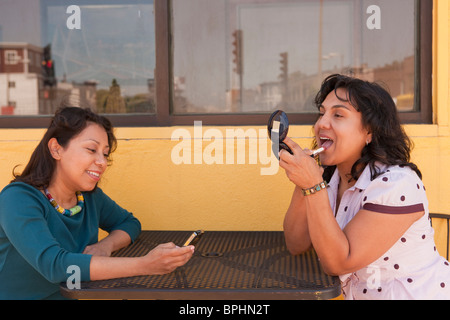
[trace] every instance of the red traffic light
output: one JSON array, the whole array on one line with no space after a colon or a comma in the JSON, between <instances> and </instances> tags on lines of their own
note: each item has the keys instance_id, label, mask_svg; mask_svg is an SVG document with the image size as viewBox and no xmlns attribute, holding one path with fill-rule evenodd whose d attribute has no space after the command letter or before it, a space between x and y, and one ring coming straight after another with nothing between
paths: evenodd
<instances>
[{"instance_id":1,"label":"red traffic light","mask_svg":"<svg viewBox=\"0 0 450 320\"><path fill-rule=\"evenodd\" d=\"M48 68L52 68L53 64L53 60L43 60L42 62L42 66Z\"/></svg>"}]
</instances>

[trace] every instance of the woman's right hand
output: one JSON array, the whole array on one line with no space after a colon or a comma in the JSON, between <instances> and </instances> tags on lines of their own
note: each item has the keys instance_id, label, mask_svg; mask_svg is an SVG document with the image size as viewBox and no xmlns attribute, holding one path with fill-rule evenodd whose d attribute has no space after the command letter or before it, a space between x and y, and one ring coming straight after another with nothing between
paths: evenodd
<instances>
[{"instance_id":1,"label":"woman's right hand","mask_svg":"<svg viewBox=\"0 0 450 320\"><path fill-rule=\"evenodd\" d=\"M144 262L145 274L152 275L160 275L169 273L173 271L177 268L184 265L189 261L192 256L194 252L194 246L179 247L172 243L166 243L159 245L153 249L146 255L142 257Z\"/></svg>"},{"instance_id":2,"label":"woman's right hand","mask_svg":"<svg viewBox=\"0 0 450 320\"><path fill-rule=\"evenodd\" d=\"M284 150L280 150L280 160L279 165L284 169L289 180L302 189L310 188L315 185L323 181L322 175L323 173L323 168L319 166L315 160L310 157L311 150L303 149L291 139L288 136L283 142L292 150L292 154Z\"/></svg>"}]
</instances>

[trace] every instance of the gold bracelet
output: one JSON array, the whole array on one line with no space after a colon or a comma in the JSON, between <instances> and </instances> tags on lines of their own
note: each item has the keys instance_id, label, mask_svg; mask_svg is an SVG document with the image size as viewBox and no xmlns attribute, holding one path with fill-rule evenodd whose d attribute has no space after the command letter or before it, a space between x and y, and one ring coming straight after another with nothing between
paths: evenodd
<instances>
[{"instance_id":1,"label":"gold bracelet","mask_svg":"<svg viewBox=\"0 0 450 320\"><path fill-rule=\"evenodd\" d=\"M327 188L328 186L327 182L326 181L322 181L322 182L318 184L313 187L306 189L302 189L302 192L304 196L306 196L314 194L317 192Z\"/></svg>"}]
</instances>

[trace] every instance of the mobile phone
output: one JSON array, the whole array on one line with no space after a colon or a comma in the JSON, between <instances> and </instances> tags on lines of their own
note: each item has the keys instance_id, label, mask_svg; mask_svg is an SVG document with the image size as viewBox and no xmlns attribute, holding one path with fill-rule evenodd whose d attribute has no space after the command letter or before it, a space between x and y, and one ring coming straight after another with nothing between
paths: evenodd
<instances>
[{"instance_id":1,"label":"mobile phone","mask_svg":"<svg viewBox=\"0 0 450 320\"><path fill-rule=\"evenodd\" d=\"M196 230L198 231L194 231L191 235L186 241L183 246L193 245L194 246L197 244L201 237L204 233L204 231L202 230Z\"/></svg>"}]
</instances>

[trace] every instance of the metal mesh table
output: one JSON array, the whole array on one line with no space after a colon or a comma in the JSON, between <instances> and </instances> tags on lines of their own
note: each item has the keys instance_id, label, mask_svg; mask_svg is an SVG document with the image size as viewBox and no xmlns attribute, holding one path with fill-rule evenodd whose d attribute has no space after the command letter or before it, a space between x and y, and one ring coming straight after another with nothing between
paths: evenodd
<instances>
[{"instance_id":1,"label":"metal mesh table","mask_svg":"<svg viewBox=\"0 0 450 320\"><path fill-rule=\"evenodd\" d=\"M68 290L65 283L61 284L61 292L65 297L79 299L166 299L170 300L181 299L186 300L207 299L256 300L331 299L340 295L340 283L338 278L326 275L321 268L316 253L312 250L300 255L294 256L289 253L285 245L283 232L207 231L196 247L195 254L187 264L166 275L148 276L141 276L100 281L82 282L81 289ZM131 245L114 253L113 256L142 256L159 244L169 242L181 245L190 235L192 231L143 231L139 238Z\"/></svg>"}]
</instances>

